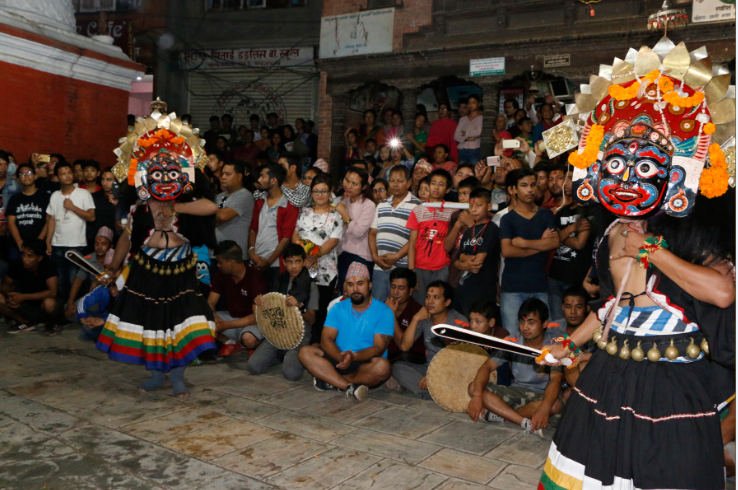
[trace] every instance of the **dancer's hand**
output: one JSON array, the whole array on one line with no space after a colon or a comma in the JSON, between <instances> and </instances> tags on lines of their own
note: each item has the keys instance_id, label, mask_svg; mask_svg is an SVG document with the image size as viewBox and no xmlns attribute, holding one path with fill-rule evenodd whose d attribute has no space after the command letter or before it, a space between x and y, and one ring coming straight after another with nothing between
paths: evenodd
<instances>
[{"instance_id":1,"label":"dancer's hand","mask_svg":"<svg viewBox=\"0 0 738 490\"><path fill-rule=\"evenodd\" d=\"M541 350L548 350L551 355L556 359L559 360L565 357L569 356L570 352L566 349L560 344L556 343L556 344L544 346ZM552 363L545 360L537 361L538 365L551 366L557 366L561 364L560 362Z\"/></svg>"}]
</instances>

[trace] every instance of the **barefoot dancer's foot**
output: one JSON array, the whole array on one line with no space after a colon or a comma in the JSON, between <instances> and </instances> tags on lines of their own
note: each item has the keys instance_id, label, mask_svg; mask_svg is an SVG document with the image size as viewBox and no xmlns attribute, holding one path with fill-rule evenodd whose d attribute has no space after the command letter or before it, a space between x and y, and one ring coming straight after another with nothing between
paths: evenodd
<instances>
[{"instance_id":1,"label":"barefoot dancer's foot","mask_svg":"<svg viewBox=\"0 0 738 490\"><path fill-rule=\"evenodd\" d=\"M150 379L138 386L139 390L144 393L157 390L162 388L165 382L165 373L158 371L155 370L151 371L152 375Z\"/></svg>"},{"instance_id":2,"label":"barefoot dancer's foot","mask_svg":"<svg viewBox=\"0 0 738 490\"><path fill-rule=\"evenodd\" d=\"M185 385L184 376L185 367L181 367L173 369L169 374L169 379L172 385L173 389L172 395L182 398L189 395L189 391Z\"/></svg>"}]
</instances>

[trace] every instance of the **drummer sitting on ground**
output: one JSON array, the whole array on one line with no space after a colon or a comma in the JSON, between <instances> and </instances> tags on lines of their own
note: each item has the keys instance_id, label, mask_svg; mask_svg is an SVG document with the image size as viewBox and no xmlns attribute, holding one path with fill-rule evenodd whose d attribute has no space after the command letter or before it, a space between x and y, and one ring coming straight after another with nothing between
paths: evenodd
<instances>
[{"instance_id":1,"label":"drummer sitting on ground","mask_svg":"<svg viewBox=\"0 0 738 490\"><path fill-rule=\"evenodd\" d=\"M262 278L262 274L258 270L243 261L242 249L233 241L227 240L218 243L215 252L218 268L212 280L212 288L208 298L208 303L215 314L217 340L224 343L218 355L222 357L226 357L234 354L243 348L254 349L259 346L263 338L259 330L253 310L254 300L257 296L267 293L268 289ZM226 311L216 311L216 306L222 294L225 296Z\"/></svg>"},{"instance_id":2,"label":"drummer sitting on ground","mask_svg":"<svg viewBox=\"0 0 738 490\"><path fill-rule=\"evenodd\" d=\"M467 319L459 313L449 308L454 299L452 286L446 281L437 280L428 284L425 302L425 306L416 313L407 329L402 334L401 339L397 339L401 350L409 351L418 337L423 337L426 350L425 364L414 364L402 361L393 364L393 378L386 384L389 389L396 389L399 385L424 399L430 399L426 375L431 360L438 352L446 346L447 342L436 336L431 329L436 324L449 324L468 328L469 324Z\"/></svg>"},{"instance_id":3,"label":"drummer sitting on ground","mask_svg":"<svg viewBox=\"0 0 738 490\"><path fill-rule=\"evenodd\" d=\"M305 325L303 338L299 346L289 350L283 350L279 349L266 339L260 344L249 358L246 369L252 374L263 374L272 366L282 362L282 374L287 380L296 381L302 377L304 369L298 358L298 352L301 346L309 344L311 335L311 326L315 322L316 312L319 307L319 293L316 282L313 282L305 265L306 254L302 246L295 244L290 244L285 249L282 256L286 271L280 275L276 292L286 295L286 305L300 308ZM254 303L258 306L263 306L262 295L255 297Z\"/></svg>"},{"instance_id":4,"label":"drummer sitting on ground","mask_svg":"<svg viewBox=\"0 0 738 490\"><path fill-rule=\"evenodd\" d=\"M481 366L474 381L469 386L469 394L472 398L466 412L475 423L480 417L487 421L503 422L507 420L520 425L527 433L534 433L540 437L544 438L542 430L548 425L550 415L560 414L563 408L563 402L559 396L564 378L561 366L553 367L536 365L535 358L498 350ZM521 336L515 343L538 349L551 343L551 338L559 332L547 332L548 320L548 307L538 298L528 298L520 307L518 317ZM489 383L490 374L505 362L511 362L514 380L511 386L502 386Z\"/></svg>"},{"instance_id":5,"label":"drummer sitting on ground","mask_svg":"<svg viewBox=\"0 0 738 490\"><path fill-rule=\"evenodd\" d=\"M344 283L350 300L337 303L329 310L321 338L320 347L308 344L300 349L299 358L303 365L314 377L314 386L321 391L334 388L345 391L347 397L354 397L360 401L368 395L368 387L378 385L390 377L391 367L386 357L386 350L394 331L394 317L392 311L383 303L372 300L370 275L366 265L354 261L350 266Z\"/></svg>"}]
</instances>

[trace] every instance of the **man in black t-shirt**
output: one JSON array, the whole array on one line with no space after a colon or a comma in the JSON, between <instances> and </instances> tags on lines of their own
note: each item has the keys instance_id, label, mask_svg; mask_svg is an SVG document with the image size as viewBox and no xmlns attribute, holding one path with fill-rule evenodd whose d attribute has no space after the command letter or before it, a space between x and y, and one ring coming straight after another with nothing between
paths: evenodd
<instances>
[{"instance_id":1,"label":"man in black t-shirt","mask_svg":"<svg viewBox=\"0 0 738 490\"><path fill-rule=\"evenodd\" d=\"M469 200L469 211L475 221L474 225L464 232L461 241L458 258L454 264L461 272L455 298L454 309L461 312L468 318L471 307L480 301L491 298L496 298L498 279L498 269L500 258L500 246L499 229L496 224L491 221L491 192L481 187L472 191Z\"/></svg>"},{"instance_id":2,"label":"man in black t-shirt","mask_svg":"<svg viewBox=\"0 0 738 490\"><path fill-rule=\"evenodd\" d=\"M500 222L501 251L505 261L505 267L502 276L500 302L503 326L514 338L519 336L518 312L525 299L535 297L548 304L548 288L546 267L550 250L558 249L560 242L553 213L549 210L537 207L534 203L536 183L535 173L529 169L520 169L515 175L514 186L508 187L517 199L515 209L504 215Z\"/></svg>"},{"instance_id":3,"label":"man in black t-shirt","mask_svg":"<svg viewBox=\"0 0 738 490\"><path fill-rule=\"evenodd\" d=\"M46 211L49 201L49 195L35 187L35 170L32 164L23 163L18 166L17 175L23 189L21 193L16 194L9 199L6 213L9 232L13 240L10 244L9 249L10 260L20 259L21 255L22 244L37 239L44 239L46 227Z\"/></svg>"},{"instance_id":4,"label":"man in black t-shirt","mask_svg":"<svg viewBox=\"0 0 738 490\"><path fill-rule=\"evenodd\" d=\"M114 205L110 202L98 180L100 173L100 166L98 162L94 160L86 160L82 162L84 179L82 186L91 193L95 207L95 220L86 224L86 231L87 245L85 248L85 253L91 253L98 230L104 227L114 230L116 222L116 210Z\"/></svg>"},{"instance_id":5,"label":"man in black t-shirt","mask_svg":"<svg viewBox=\"0 0 738 490\"><path fill-rule=\"evenodd\" d=\"M578 203L572 200L571 194L572 186L572 172L570 168L563 189L566 204L561 207L556 214L556 219L559 232L560 245L555 252L549 268L548 287L549 306L552 318L562 318L563 314L561 307L564 293L569 287L582 284L591 263L592 242L590 239L590 223L582 214L584 208Z\"/></svg>"},{"instance_id":6,"label":"man in black t-shirt","mask_svg":"<svg viewBox=\"0 0 738 490\"><path fill-rule=\"evenodd\" d=\"M57 268L52 260L46 257L46 243L40 239L33 239L23 244L22 257L10 262L7 275L2 280L0 299L0 313L15 319L19 324L10 328L9 333L18 333L33 330L37 323L46 322L45 335L54 335L58 329L57 324L61 311L59 303L56 299L58 276Z\"/></svg>"}]
</instances>

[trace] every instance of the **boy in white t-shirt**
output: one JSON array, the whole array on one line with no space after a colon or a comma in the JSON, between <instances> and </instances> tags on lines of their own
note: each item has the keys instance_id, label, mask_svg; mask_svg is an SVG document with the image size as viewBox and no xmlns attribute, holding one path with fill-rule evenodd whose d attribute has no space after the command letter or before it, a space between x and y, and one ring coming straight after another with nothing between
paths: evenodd
<instances>
[{"instance_id":1,"label":"boy in white t-shirt","mask_svg":"<svg viewBox=\"0 0 738 490\"><path fill-rule=\"evenodd\" d=\"M63 299L68 296L71 284L76 273L76 267L69 261L65 259L65 253L70 250L76 249L80 251L87 245L86 234L86 222L91 222L95 220L95 206L92 196L88 190L74 186L74 175L72 167L67 162L60 162L55 167L54 171L61 185L61 190L56 191L51 195L49 204L46 211L47 215L47 232L46 236L47 252L56 264L59 272L59 294Z\"/></svg>"}]
</instances>

